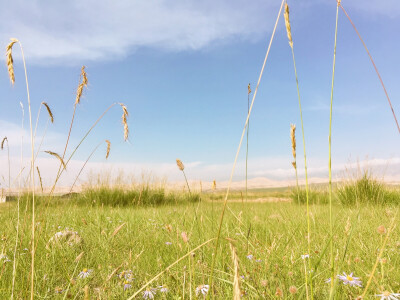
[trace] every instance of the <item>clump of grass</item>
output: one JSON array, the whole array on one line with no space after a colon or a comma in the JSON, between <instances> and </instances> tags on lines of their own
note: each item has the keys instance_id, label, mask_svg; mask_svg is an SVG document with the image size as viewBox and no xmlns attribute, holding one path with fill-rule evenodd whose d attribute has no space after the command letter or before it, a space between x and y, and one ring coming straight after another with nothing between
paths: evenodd
<instances>
[{"instance_id":1,"label":"clump of grass","mask_svg":"<svg viewBox=\"0 0 400 300\"><path fill-rule=\"evenodd\" d=\"M308 194L308 198L309 204L328 204L329 202L329 195L327 191L325 190L317 190L319 189L314 190L310 188ZM290 197L294 203L299 204L306 204L307 202L307 195L305 189L303 189L299 188L299 189L294 190L293 189L291 195L290 193Z\"/></svg>"},{"instance_id":2,"label":"clump of grass","mask_svg":"<svg viewBox=\"0 0 400 300\"><path fill-rule=\"evenodd\" d=\"M363 175L360 178L346 182L338 187L337 193L340 203L344 205L353 205L370 204L374 205L397 204L399 203L400 191L395 188L390 188L383 183L374 178L368 171L364 171Z\"/></svg>"},{"instance_id":3,"label":"clump of grass","mask_svg":"<svg viewBox=\"0 0 400 300\"><path fill-rule=\"evenodd\" d=\"M83 205L122 207L129 206L151 206L168 205L199 202L201 198L199 194L191 194L168 192L163 187L153 188L147 185L133 189L104 187L94 188L89 188L83 191L82 193L72 197L72 202L76 204Z\"/></svg>"}]
</instances>

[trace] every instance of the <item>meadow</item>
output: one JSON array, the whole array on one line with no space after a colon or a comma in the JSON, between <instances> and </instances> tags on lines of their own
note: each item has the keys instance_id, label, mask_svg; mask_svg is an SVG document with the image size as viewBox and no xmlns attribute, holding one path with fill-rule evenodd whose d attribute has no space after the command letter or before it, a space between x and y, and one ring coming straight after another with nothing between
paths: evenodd
<instances>
[{"instance_id":1,"label":"meadow","mask_svg":"<svg viewBox=\"0 0 400 300\"><path fill-rule=\"evenodd\" d=\"M196 298L233 299L247 298L254 299L400 299L400 234L397 225L400 191L398 186L389 186L373 178L372 174L365 172L356 178L337 183L332 183L331 145L333 93L334 89L338 12L342 9L357 33L378 75L400 134L400 129L386 89L368 49L341 3L337 0L336 23L330 107L328 162L329 178L325 185L313 186L308 183L306 148L300 92L287 1L282 1L255 90L248 86L246 119L234 161L227 189L217 190L215 181L211 190L191 190L183 163L177 158L177 166L183 174L187 189L178 191L141 182L133 186L103 185L88 186L78 193L55 195L59 181L71 160L87 137L109 110L119 106L122 111L123 140L129 141L128 110L124 103L113 102L94 122L88 130L78 130L82 137L74 147L70 146L70 137L82 95L89 85L84 65L81 69L69 130L63 152L41 151L52 157L59 168L51 186L43 187L41 173L36 161L42 144L36 134L41 109L45 110L49 125L55 119L48 103L40 103L35 125L32 114L27 70L21 42L13 37L6 49L7 66L11 84L15 82L13 48L19 46L24 67L31 150L30 166L21 167L17 178L11 178L8 138L4 137L1 143L1 150L7 149L8 163L8 185L5 193L17 190L12 200L0 205L1 239L0 268L0 299L192 299ZM290 126L293 173L297 183L295 187L252 190L247 188L247 168L248 150L246 154L246 186L244 190L231 190L232 179L245 135L247 150L249 146L249 120L274 36L283 11L288 41L291 48L298 99L305 172L305 186L299 186L295 125ZM110 156L111 142L104 138L89 154L70 189L72 191L87 163L101 145L107 145L105 160ZM23 125L25 111L21 102Z\"/></svg>"},{"instance_id":2,"label":"meadow","mask_svg":"<svg viewBox=\"0 0 400 300\"><path fill-rule=\"evenodd\" d=\"M126 191L102 188L96 193L90 191L64 198L54 198L50 203L47 197L37 197L38 213L35 226L37 234L35 280L35 299L126 299L138 292L137 298L151 298L150 293L157 299L184 299L205 298L198 290L209 282L211 263L222 203L215 199L222 193L209 191L194 198L182 193L169 194L165 199L178 198L177 202L137 202L131 192L131 203L125 203L122 196ZM310 259L314 299L329 299L330 284L325 281L330 278L329 239L329 215L326 205L316 204L310 206L311 224L311 253L307 249L306 207L293 202L271 203L254 203L250 200L228 204L229 211L224 221L222 239L218 251L218 259L215 264L214 295L216 299L228 299L234 296L233 284L236 276L239 281L240 295L250 299L306 299L305 264ZM372 203L359 206L346 206L336 203L333 208L334 220L334 233L335 273L340 274L344 272L360 278L363 288L336 282L334 299L354 299L362 293L378 258L378 264L365 299L375 299L374 295L387 291L398 291L400 287L400 233L398 228L394 228L392 220L399 210L397 205L378 206ZM2 204L0 212L1 230L2 265L0 285L0 298L10 298L14 259L16 263L17 277L14 294L16 300L29 298L30 277L29 272L31 261L29 253L31 246L29 194L20 199L21 217L19 243L14 257L15 231L15 222L17 215L16 201ZM75 231L81 240L60 240L54 244L49 242L59 232ZM276 196L276 190L249 190L250 195L260 197ZM290 197L291 189L280 192ZM98 203L99 193L105 203Z\"/></svg>"}]
</instances>

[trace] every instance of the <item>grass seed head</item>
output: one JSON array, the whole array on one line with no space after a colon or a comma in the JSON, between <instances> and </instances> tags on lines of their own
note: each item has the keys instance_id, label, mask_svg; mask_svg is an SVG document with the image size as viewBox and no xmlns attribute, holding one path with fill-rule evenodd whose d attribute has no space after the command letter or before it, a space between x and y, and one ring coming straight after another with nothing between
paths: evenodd
<instances>
[{"instance_id":1,"label":"grass seed head","mask_svg":"<svg viewBox=\"0 0 400 300\"><path fill-rule=\"evenodd\" d=\"M81 71L80 78L81 76L81 82L78 87L77 92L75 104L76 105L80 103L81 95L82 97L83 88L86 87L87 87L88 83L87 75L85 71L85 66L82 66Z\"/></svg>"},{"instance_id":2,"label":"grass seed head","mask_svg":"<svg viewBox=\"0 0 400 300\"><path fill-rule=\"evenodd\" d=\"M8 141L7 137L4 137L1 143L1 150L5 149L4 148L4 144L6 140Z\"/></svg>"},{"instance_id":3,"label":"grass seed head","mask_svg":"<svg viewBox=\"0 0 400 300\"><path fill-rule=\"evenodd\" d=\"M184 166L181 160L177 159L176 158L176 162L178 167L182 172L184 170Z\"/></svg>"},{"instance_id":4,"label":"grass seed head","mask_svg":"<svg viewBox=\"0 0 400 300\"><path fill-rule=\"evenodd\" d=\"M10 38L11 42L7 45L6 50L6 61L8 69L9 77L11 81L12 84L16 83L15 82L14 68L13 64L12 49L13 45L18 42L18 40L14 38Z\"/></svg>"},{"instance_id":5,"label":"grass seed head","mask_svg":"<svg viewBox=\"0 0 400 300\"><path fill-rule=\"evenodd\" d=\"M292 38L291 29L289 17L289 7L286 2L285 5L285 9L284 16L286 29L290 47L293 47L293 43Z\"/></svg>"},{"instance_id":6,"label":"grass seed head","mask_svg":"<svg viewBox=\"0 0 400 300\"><path fill-rule=\"evenodd\" d=\"M106 159L108 159L110 153L111 143L109 140L105 140L105 141L107 144Z\"/></svg>"},{"instance_id":7,"label":"grass seed head","mask_svg":"<svg viewBox=\"0 0 400 300\"><path fill-rule=\"evenodd\" d=\"M36 167L39 179L42 192L43 194L43 186L41 174L39 169L37 165Z\"/></svg>"},{"instance_id":8,"label":"grass seed head","mask_svg":"<svg viewBox=\"0 0 400 300\"><path fill-rule=\"evenodd\" d=\"M45 106L49 115L50 119L51 119L51 123L54 123L54 117L52 112L50 108L46 102L42 102L41 104Z\"/></svg>"},{"instance_id":9,"label":"grass seed head","mask_svg":"<svg viewBox=\"0 0 400 300\"><path fill-rule=\"evenodd\" d=\"M66 171L66 165L64 161L59 154L56 153L51 151L44 151L44 152L49 154L55 157L60 161Z\"/></svg>"},{"instance_id":10,"label":"grass seed head","mask_svg":"<svg viewBox=\"0 0 400 300\"><path fill-rule=\"evenodd\" d=\"M212 190L216 190L216 180L213 180L212 186Z\"/></svg>"},{"instance_id":11,"label":"grass seed head","mask_svg":"<svg viewBox=\"0 0 400 300\"><path fill-rule=\"evenodd\" d=\"M127 141L128 139L129 134L129 130L127 122L127 118L129 115L128 111L126 107L123 103L119 103L119 104L122 108L123 112L122 118L122 122L124 127L124 140Z\"/></svg>"},{"instance_id":12,"label":"grass seed head","mask_svg":"<svg viewBox=\"0 0 400 300\"><path fill-rule=\"evenodd\" d=\"M295 134L296 126L293 124L291 124L290 127L290 132L292 148L292 154L294 159L296 160L296 141Z\"/></svg>"},{"instance_id":13,"label":"grass seed head","mask_svg":"<svg viewBox=\"0 0 400 300\"><path fill-rule=\"evenodd\" d=\"M248 93L249 95L252 91L251 90L250 82L248 85Z\"/></svg>"}]
</instances>

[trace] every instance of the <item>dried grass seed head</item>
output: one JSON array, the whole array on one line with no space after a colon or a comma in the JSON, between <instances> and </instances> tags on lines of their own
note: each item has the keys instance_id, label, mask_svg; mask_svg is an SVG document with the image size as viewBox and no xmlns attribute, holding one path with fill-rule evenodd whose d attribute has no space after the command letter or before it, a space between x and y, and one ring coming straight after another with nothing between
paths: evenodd
<instances>
[{"instance_id":1,"label":"dried grass seed head","mask_svg":"<svg viewBox=\"0 0 400 300\"><path fill-rule=\"evenodd\" d=\"M290 127L290 132L292 148L292 154L294 158L295 160L296 158L296 141L295 134L296 126L293 124L291 124Z\"/></svg>"},{"instance_id":2,"label":"dried grass seed head","mask_svg":"<svg viewBox=\"0 0 400 300\"><path fill-rule=\"evenodd\" d=\"M14 68L13 64L12 49L13 45L18 42L18 40L14 38L10 38L11 42L7 45L6 50L6 62L8 70L10 80L13 85L15 82Z\"/></svg>"},{"instance_id":3,"label":"dried grass seed head","mask_svg":"<svg viewBox=\"0 0 400 300\"><path fill-rule=\"evenodd\" d=\"M176 162L178 167L182 172L184 170L184 166L181 160L177 159L176 158Z\"/></svg>"},{"instance_id":4,"label":"dried grass seed head","mask_svg":"<svg viewBox=\"0 0 400 300\"><path fill-rule=\"evenodd\" d=\"M66 165L64 161L59 154L56 153L51 151L44 151L44 152L49 154L57 158L62 164L65 170L66 170Z\"/></svg>"},{"instance_id":5,"label":"dried grass seed head","mask_svg":"<svg viewBox=\"0 0 400 300\"><path fill-rule=\"evenodd\" d=\"M248 93L249 95L252 91L251 90L250 82L248 85Z\"/></svg>"},{"instance_id":6,"label":"dried grass seed head","mask_svg":"<svg viewBox=\"0 0 400 300\"><path fill-rule=\"evenodd\" d=\"M8 138L6 137L4 137L1 143L1 150L5 149L4 148L4 144L7 139L7 143L8 142Z\"/></svg>"},{"instance_id":7,"label":"dried grass seed head","mask_svg":"<svg viewBox=\"0 0 400 300\"><path fill-rule=\"evenodd\" d=\"M108 159L110 153L111 143L109 140L105 140L105 141L107 144L106 159Z\"/></svg>"},{"instance_id":8,"label":"dried grass seed head","mask_svg":"<svg viewBox=\"0 0 400 300\"><path fill-rule=\"evenodd\" d=\"M50 119L51 119L51 123L54 123L54 117L52 112L49 106L46 102L42 102L41 104L45 106L49 115Z\"/></svg>"},{"instance_id":9,"label":"dried grass seed head","mask_svg":"<svg viewBox=\"0 0 400 300\"><path fill-rule=\"evenodd\" d=\"M85 66L82 66L81 71L80 77L81 81L78 87L77 92L75 104L76 105L80 103L81 95L82 97L83 88L86 87L87 87L88 83L87 75L85 71Z\"/></svg>"},{"instance_id":10,"label":"dried grass seed head","mask_svg":"<svg viewBox=\"0 0 400 300\"><path fill-rule=\"evenodd\" d=\"M290 47L293 47L293 43L292 38L291 29L289 17L289 7L286 2L285 4L285 8L284 15L286 29Z\"/></svg>"},{"instance_id":11,"label":"dried grass seed head","mask_svg":"<svg viewBox=\"0 0 400 300\"><path fill-rule=\"evenodd\" d=\"M127 118L129 115L128 111L126 107L123 103L119 103L119 104L122 108L123 112L122 118L122 122L124 127L124 140L127 141L129 134L129 130L127 122Z\"/></svg>"}]
</instances>

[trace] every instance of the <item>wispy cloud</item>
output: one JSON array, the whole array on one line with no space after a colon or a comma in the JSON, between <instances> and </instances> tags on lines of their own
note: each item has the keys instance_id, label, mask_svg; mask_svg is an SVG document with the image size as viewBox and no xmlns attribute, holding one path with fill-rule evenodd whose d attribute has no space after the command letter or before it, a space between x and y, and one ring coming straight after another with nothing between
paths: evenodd
<instances>
[{"instance_id":1,"label":"wispy cloud","mask_svg":"<svg viewBox=\"0 0 400 300\"><path fill-rule=\"evenodd\" d=\"M175 1L155 0L84 1L75 0L69 1L41 1L37 0L29 1L15 0L7 2L7 8L0 11L0 41L5 44L10 37L16 37L22 41L26 47L26 54L31 60L52 59L67 59L71 60L82 59L88 60L111 59L124 56L138 47L153 47L176 51L191 49L200 49L215 42L219 42L233 38L252 39L265 33L272 23L279 4L274 1L255 1L250 4L246 0L222 1L191 1L179 0Z\"/></svg>"}]
</instances>

